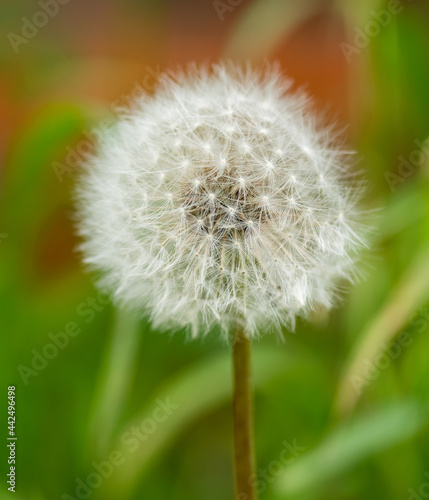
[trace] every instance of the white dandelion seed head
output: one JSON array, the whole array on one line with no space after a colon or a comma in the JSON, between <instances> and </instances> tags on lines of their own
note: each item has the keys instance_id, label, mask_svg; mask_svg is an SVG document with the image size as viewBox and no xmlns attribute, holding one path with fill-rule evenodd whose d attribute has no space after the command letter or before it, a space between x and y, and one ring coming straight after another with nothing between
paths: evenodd
<instances>
[{"instance_id":1,"label":"white dandelion seed head","mask_svg":"<svg viewBox=\"0 0 429 500\"><path fill-rule=\"evenodd\" d=\"M103 136L98 152L88 161L77 190L79 230L84 242L81 246L87 265L101 272L100 285L111 290L118 302L149 314L155 326L162 329L189 327L194 336L206 333L219 324L227 335L238 322L252 338L272 327L293 326L297 316L304 317L317 306L331 307L338 296L338 281L352 278L355 256L363 244L357 204L361 188L347 169L346 154L333 145L330 129L318 127L304 96L292 94L276 70L266 74L220 65L210 69L192 68L174 77L164 77L155 96L140 98L120 120L114 130Z\"/></svg>"}]
</instances>

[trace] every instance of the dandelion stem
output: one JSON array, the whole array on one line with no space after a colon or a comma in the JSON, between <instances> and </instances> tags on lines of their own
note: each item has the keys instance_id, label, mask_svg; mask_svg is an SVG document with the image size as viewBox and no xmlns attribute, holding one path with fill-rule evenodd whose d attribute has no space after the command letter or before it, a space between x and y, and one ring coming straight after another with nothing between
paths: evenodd
<instances>
[{"instance_id":1,"label":"dandelion stem","mask_svg":"<svg viewBox=\"0 0 429 500\"><path fill-rule=\"evenodd\" d=\"M251 345L249 340L244 334L241 328L237 328L233 348L234 380L234 399L233 403L234 425L234 453L235 469L236 499L256 500L256 492L254 487L255 479L255 472L253 414L253 396L251 380Z\"/></svg>"}]
</instances>

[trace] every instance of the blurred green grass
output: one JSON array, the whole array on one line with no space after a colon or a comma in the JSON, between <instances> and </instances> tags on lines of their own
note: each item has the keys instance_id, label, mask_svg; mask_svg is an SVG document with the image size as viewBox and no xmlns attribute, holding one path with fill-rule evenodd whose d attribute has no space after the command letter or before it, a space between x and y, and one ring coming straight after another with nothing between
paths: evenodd
<instances>
[{"instance_id":1,"label":"blurred green grass","mask_svg":"<svg viewBox=\"0 0 429 500\"><path fill-rule=\"evenodd\" d=\"M0 240L2 386L17 385L18 439L18 499L39 500L60 498L63 493L74 495L77 477L85 481L94 470L93 462L105 461L113 450L121 449L121 434L136 422L149 417L159 397L179 401L180 411L159 424L155 432L91 494L93 499L182 498L211 500L232 497L229 350L214 337L190 343L181 336L160 335L144 323L100 303L90 277L84 275L73 249L76 243L70 222L72 175L58 182L51 163L64 161L66 147L82 141L82 132L98 125L101 103L85 99L64 103L44 98L48 102L35 106L10 138L2 180ZM376 227L370 249L362 259L363 280L351 289L341 307L328 314L319 314L312 323L299 322L296 335L285 331L285 343L268 336L254 345L256 396L256 431L258 462L265 479L260 479L261 499L293 498L342 500L356 498L399 500L409 497L409 488L419 489L429 468L428 396L429 392L429 291L427 286L429 226L429 156L407 177L399 173L400 156L408 157L429 135L429 75L426 68L429 61L428 4L403 1L404 9L347 65L350 131L349 141L356 150L371 185L365 203L369 209L382 208L373 218ZM293 37L299 25L323 10L345 29L338 39L352 43L356 27L364 29L374 11L386 10L388 2L367 0L359 3L350 0L300 7L289 2L294 16L288 17L288 1L279 6L284 19L283 38ZM259 0L240 5L240 16L225 49L258 61L281 37L281 22L272 33L271 17L279 14ZM49 339L48 334L62 332L72 320L82 331L42 369L29 377L27 386L19 375L18 366L31 367L34 349L41 353ZM360 393L350 386L350 375L366 376L369 365L375 366L379 355L405 331L411 340L398 357L376 371ZM276 467L285 442L295 442L306 450L289 465ZM245 41L258 22L258 37L265 42L260 54L245 54ZM42 56L20 72L42 84L46 61ZM55 48L55 65L66 66L67 55ZM337 403L340 388L354 402L346 406ZM14 67L16 61L3 50L4 68ZM386 171L400 177L392 189L386 179ZM10 7L3 20L16 19ZM1 490L0 499L14 498Z\"/></svg>"}]
</instances>

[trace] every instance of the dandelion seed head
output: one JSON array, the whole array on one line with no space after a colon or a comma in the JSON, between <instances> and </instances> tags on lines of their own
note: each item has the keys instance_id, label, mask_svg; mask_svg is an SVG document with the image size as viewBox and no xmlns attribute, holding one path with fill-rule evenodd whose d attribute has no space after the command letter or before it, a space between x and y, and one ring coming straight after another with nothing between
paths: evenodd
<instances>
[{"instance_id":1,"label":"dandelion seed head","mask_svg":"<svg viewBox=\"0 0 429 500\"><path fill-rule=\"evenodd\" d=\"M103 135L97 151L88 161L77 190L79 229L85 262L100 273L100 286L108 288L119 303L150 315L155 327L162 329L190 328L193 336L207 333L219 324L227 336L238 322L250 337L258 336L269 328L293 327L296 317L307 317L314 308L321 306L329 308L338 300L338 282L352 278L356 255L363 244L358 203L362 185L352 179L345 156L334 146L330 131L317 125L304 96L290 93L289 86L275 70L263 73L221 65L206 69L192 68L173 77L165 76L154 97L140 97L119 121L114 129Z\"/></svg>"}]
</instances>

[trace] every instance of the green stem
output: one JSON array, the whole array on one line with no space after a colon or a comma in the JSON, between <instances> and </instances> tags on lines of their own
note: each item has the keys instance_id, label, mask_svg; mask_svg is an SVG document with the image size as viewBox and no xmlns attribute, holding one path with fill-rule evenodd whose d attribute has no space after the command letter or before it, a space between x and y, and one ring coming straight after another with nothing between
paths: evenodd
<instances>
[{"instance_id":1,"label":"green stem","mask_svg":"<svg viewBox=\"0 0 429 500\"><path fill-rule=\"evenodd\" d=\"M255 470L256 470L254 448L253 413L253 394L251 380L251 346L250 342L241 329L237 329L233 347L234 381L234 398L233 403L234 425L234 452L235 468L236 500L256 500L257 496L254 486L256 477Z\"/></svg>"}]
</instances>

